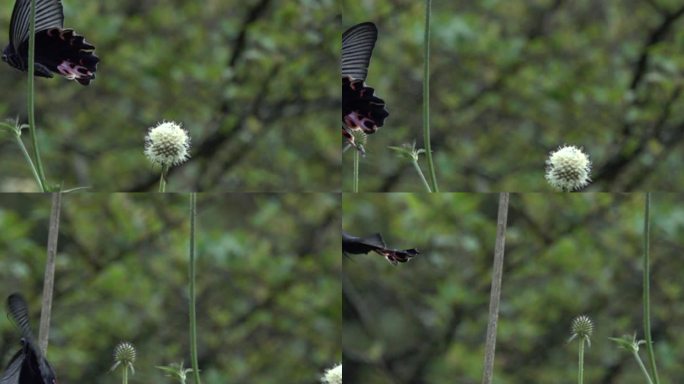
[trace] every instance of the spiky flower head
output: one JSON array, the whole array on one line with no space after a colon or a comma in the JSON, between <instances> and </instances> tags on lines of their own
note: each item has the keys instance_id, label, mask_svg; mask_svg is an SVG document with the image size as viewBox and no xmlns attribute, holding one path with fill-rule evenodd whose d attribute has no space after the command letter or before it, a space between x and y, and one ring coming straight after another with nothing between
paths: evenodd
<instances>
[{"instance_id":1,"label":"spiky flower head","mask_svg":"<svg viewBox=\"0 0 684 384\"><path fill-rule=\"evenodd\" d=\"M588 185L591 181L589 176L591 168L591 163L588 156L579 148L572 146L563 146L551 153L546 162L546 172L545 177L550 184L556 189L563 191L573 191L578 190Z\"/></svg>"},{"instance_id":2,"label":"spiky flower head","mask_svg":"<svg viewBox=\"0 0 684 384\"><path fill-rule=\"evenodd\" d=\"M577 338L581 341L586 341L589 346L590 344L590 338L592 334L593 330L593 323L589 317L585 315L581 315L572 320L571 331L571 336L568 342L569 342Z\"/></svg>"},{"instance_id":3,"label":"spiky flower head","mask_svg":"<svg viewBox=\"0 0 684 384\"><path fill-rule=\"evenodd\" d=\"M364 131L360 130L351 130L351 134L354 138L354 142L358 145L365 146L367 142L368 136Z\"/></svg>"},{"instance_id":4,"label":"spiky flower head","mask_svg":"<svg viewBox=\"0 0 684 384\"><path fill-rule=\"evenodd\" d=\"M340 364L328 370L327 370L322 378L322 384L342 384L342 364Z\"/></svg>"},{"instance_id":5,"label":"spiky flower head","mask_svg":"<svg viewBox=\"0 0 684 384\"><path fill-rule=\"evenodd\" d=\"M134 373L134 369L133 365L135 361L136 357L136 351L134 347L131 343L127 342L120 342L116 347L114 351L114 358L115 362L111 369L113 372L117 367L122 366L126 369L130 369L132 373Z\"/></svg>"},{"instance_id":6,"label":"spiky flower head","mask_svg":"<svg viewBox=\"0 0 684 384\"><path fill-rule=\"evenodd\" d=\"M160 122L157 126L150 128L145 139L145 154L151 162L157 165L164 166L179 165L186 161L189 157L190 138L187 131L181 127L180 123L172 122Z\"/></svg>"}]
</instances>

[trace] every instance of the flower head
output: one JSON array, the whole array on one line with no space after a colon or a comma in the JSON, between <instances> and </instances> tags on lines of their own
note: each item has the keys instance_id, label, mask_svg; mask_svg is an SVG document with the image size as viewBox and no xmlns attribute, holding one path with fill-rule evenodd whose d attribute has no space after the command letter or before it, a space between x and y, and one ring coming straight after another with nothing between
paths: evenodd
<instances>
[{"instance_id":1,"label":"flower head","mask_svg":"<svg viewBox=\"0 0 684 384\"><path fill-rule=\"evenodd\" d=\"M593 332L593 323L589 317L585 315L581 315L572 320L571 330L572 334L569 340L570 342L576 338L580 339L582 341L586 341L589 346L590 344L590 338Z\"/></svg>"},{"instance_id":2,"label":"flower head","mask_svg":"<svg viewBox=\"0 0 684 384\"><path fill-rule=\"evenodd\" d=\"M591 180L589 176L591 165L588 155L578 148L573 146L563 146L551 153L546 162L546 172L545 177L550 184L555 188L562 191L573 191L578 190L588 185Z\"/></svg>"},{"instance_id":3,"label":"flower head","mask_svg":"<svg viewBox=\"0 0 684 384\"><path fill-rule=\"evenodd\" d=\"M136 358L136 351L134 347L131 343L127 342L120 342L116 347L114 351L114 358L115 362L111 369L113 372L117 367L122 366L126 369L130 369L132 373L134 370L133 364Z\"/></svg>"},{"instance_id":4,"label":"flower head","mask_svg":"<svg viewBox=\"0 0 684 384\"><path fill-rule=\"evenodd\" d=\"M620 338L608 338L617 343L620 347L629 351L633 353L638 353L640 344L646 344L646 340L637 340L635 332L633 335L624 335Z\"/></svg>"},{"instance_id":5,"label":"flower head","mask_svg":"<svg viewBox=\"0 0 684 384\"><path fill-rule=\"evenodd\" d=\"M397 152L398 155L406 158L414 162L418 161L420 155L425 153L425 149L419 148L421 149L416 149L416 145L415 141L411 144L407 143L403 144L399 147L393 146L388 147Z\"/></svg>"},{"instance_id":6,"label":"flower head","mask_svg":"<svg viewBox=\"0 0 684 384\"><path fill-rule=\"evenodd\" d=\"M322 384L342 384L342 365L340 364L336 366L326 371L326 372L322 378Z\"/></svg>"},{"instance_id":7,"label":"flower head","mask_svg":"<svg viewBox=\"0 0 684 384\"><path fill-rule=\"evenodd\" d=\"M190 138L187 131L182 128L180 124L173 122L160 122L157 126L150 128L145 139L145 156L156 165L167 166L183 164L189 157Z\"/></svg>"}]
</instances>

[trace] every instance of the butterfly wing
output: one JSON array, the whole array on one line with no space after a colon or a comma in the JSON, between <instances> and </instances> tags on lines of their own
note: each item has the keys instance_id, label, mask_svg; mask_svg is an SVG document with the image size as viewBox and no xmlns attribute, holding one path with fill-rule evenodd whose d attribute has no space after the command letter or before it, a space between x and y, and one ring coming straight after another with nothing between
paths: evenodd
<instances>
[{"instance_id":1,"label":"butterfly wing","mask_svg":"<svg viewBox=\"0 0 684 384\"><path fill-rule=\"evenodd\" d=\"M389 115L383 100L374 94L374 89L365 84L369 65L378 34L377 26L370 22L365 22L352 27L343 33L342 40L341 68L342 76L342 105L343 137L347 143L354 146L363 152L361 147L356 145L349 132L360 130L367 134L374 134L379 128L383 126L385 118ZM347 132L343 131L346 126Z\"/></svg>"},{"instance_id":2,"label":"butterfly wing","mask_svg":"<svg viewBox=\"0 0 684 384\"><path fill-rule=\"evenodd\" d=\"M0 384L19 384L19 380L22 366L25 358L24 351L25 350L21 349L12 357L8 366L0 378Z\"/></svg>"},{"instance_id":3,"label":"butterfly wing","mask_svg":"<svg viewBox=\"0 0 684 384\"><path fill-rule=\"evenodd\" d=\"M398 250L391 249L377 250L373 250L377 253L385 257L387 261L393 265L397 265L397 263L404 263L408 261L415 256L420 254L417 249L413 248L414 249Z\"/></svg>"},{"instance_id":4,"label":"butterfly wing","mask_svg":"<svg viewBox=\"0 0 684 384\"><path fill-rule=\"evenodd\" d=\"M17 0L14 7L10 24L10 43L17 53L19 46L29 38L30 26L30 16L31 0ZM36 22L35 31L38 32L52 28L62 28L64 19L63 10L61 0L36 0Z\"/></svg>"},{"instance_id":5,"label":"butterfly wing","mask_svg":"<svg viewBox=\"0 0 684 384\"><path fill-rule=\"evenodd\" d=\"M358 237L350 235L343 231L343 252L347 254L366 254L371 251L385 249L385 244L381 235L377 233L367 237Z\"/></svg>"},{"instance_id":6,"label":"butterfly wing","mask_svg":"<svg viewBox=\"0 0 684 384\"><path fill-rule=\"evenodd\" d=\"M52 384L56 383L56 376L49 362L43 356L38 347L32 340L24 340L24 359L20 375L21 379L19 384Z\"/></svg>"},{"instance_id":7,"label":"butterfly wing","mask_svg":"<svg viewBox=\"0 0 684 384\"><path fill-rule=\"evenodd\" d=\"M394 265L398 263L404 263L408 261L413 257L419 255L419 251L415 248L411 249L399 250L388 248L385 243L381 235L378 233L365 237L356 237L343 232L343 252L345 255L354 254L366 254L372 251L385 257L387 261Z\"/></svg>"},{"instance_id":8,"label":"butterfly wing","mask_svg":"<svg viewBox=\"0 0 684 384\"><path fill-rule=\"evenodd\" d=\"M20 294L14 293L8 297L6 306L9 316L21 332L23 338L28 339L32 339L32 332L30 326L28 308L26 301Z\"/></svg>"},{"instance_id":9,"label":"butterfly wing","mask_svg":"<svg viewBox=\"0 0 684 384\"><path fill-rule=\"evenodd\" d=\"M55 374L53 369L36 344L35 344L30 326L28 306L25 300L20 294L14 293L9 296L7 300L7 308L8 314L11 319L19 329L22 335L22 342L23 348L15 354L2 377L0 377L0 384L41 384L46 383L51 384L55 382Z\"/></svg>"},{"instance_id":10,"label":"butterfly wing","mask_svg":"<svg viewBox=\"0 0 684 384\"><path fill-rule=\"evenodd\" d=\"M370 22L365 22L354 26L343 33L342 38L341 69L342 77L348 76L354 79L365 80L367 76L368 68L373 50L377 39L378 31L376 25Z\"/></svg>"}]
</instances>

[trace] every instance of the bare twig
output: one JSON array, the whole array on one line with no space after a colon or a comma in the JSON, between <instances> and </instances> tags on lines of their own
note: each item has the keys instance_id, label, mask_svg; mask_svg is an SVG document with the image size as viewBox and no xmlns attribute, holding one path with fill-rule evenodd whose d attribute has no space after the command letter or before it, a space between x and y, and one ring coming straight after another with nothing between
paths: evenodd
<instances>
[{"instance_id":1,"label":"bare twig","mask_svg":"<svg viewBox=\"0 0 684 384\"><path fill-rule=\"evenodd\" d=\"M494 362L496 342L496 335L498 319L503 269L506 230L509 200L509 193L504 192L499 194L499 201L497 223L497 230L492 278L489 312L486 340L484 365L482 383L485 384L490 384L493 378Z\"/></svg>"},{"instance_id":2,"label":"bare twig","mask_svg":"<svg viewBox=\"0 0 684 384\"><path fill-rule=\"evenodd\" d=\"M54 287L55 261L57 251L62 194L58 192L52 194L52 205L50 217L47 247L47 257L46 264L43 287L42 303L39 333L39 345L43 354L46 355L48 346L50 319Z\"/></svg>"}]
</instances>

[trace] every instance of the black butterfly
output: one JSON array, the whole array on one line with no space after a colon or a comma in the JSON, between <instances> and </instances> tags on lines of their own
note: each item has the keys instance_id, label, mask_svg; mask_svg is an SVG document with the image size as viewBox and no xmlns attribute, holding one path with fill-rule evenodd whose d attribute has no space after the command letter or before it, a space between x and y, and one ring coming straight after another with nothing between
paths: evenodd
<instances>
[{"instance_id":1,"label":"black butterfly","mask_svg":"<svg viewBox=\"0 0 684 384\"><path fill-rule=\"evenodd\" d=\"M86 41L84 37L77 34L71 29L63 29L64 18L61 0L36 0L36 16L35 76L53 78L53 72L61 75L70 80L75 80L84 85L88 85L95 76L96 69L99 59L92 51L96 48ZM18 70L28 71L28 51L30 28L29 30L31 0L16 0L11 19L9 37L10 41L3 51L2 60Z\"/></svg>"},{"instance_id":2,"label":"black butterfly","mask_svg":"<svg viewBox=\"0 0 684 384\"><path fill-rule=\"evenodd\" d=\"M12 358L4 373L0 377L0 384L57 384L56 377L53 369L41 352L34 339L30 327L28 315L28 308L26 302L20 294L11 294L7 300L7 308L8 314L19 329L21 333L21 343L22 347Z\"/></svg>"},{"instance_id":3,"label":"black butterfly","mask_svg":"<svg viewBox=\"0 0 684 384\"><path fill-rule=\"evenodd\" d=\"M378 34L377 27L372 22L366 22L354 26L345 31L342 36L341 70L342 76L342 116L343 126L342 133L347 142L361 150L354 142L352 131L360 130L367 134L375 133L379 127L383 126L384 120L389 114L385 107L385 102L374 94L374 89L365 85L365 80L368 72L368 68Z\"/></svg>"},{"instance_id":4,"label":"black butterfly","mask_svg":"<svg viewBox=\"0 0 684 384\"><path fill-rule=\"evenodd\" d=\"M366 254L372 251L385 257L387 261L394 265L400 262L403 263L408 261L413 257L420 253L417 249L398 250L387 248L381 235L378 233L365 237L357 237L350 235L343 231L342 234L342 249L344 254Z\"/></svg>"}]
</instances>

